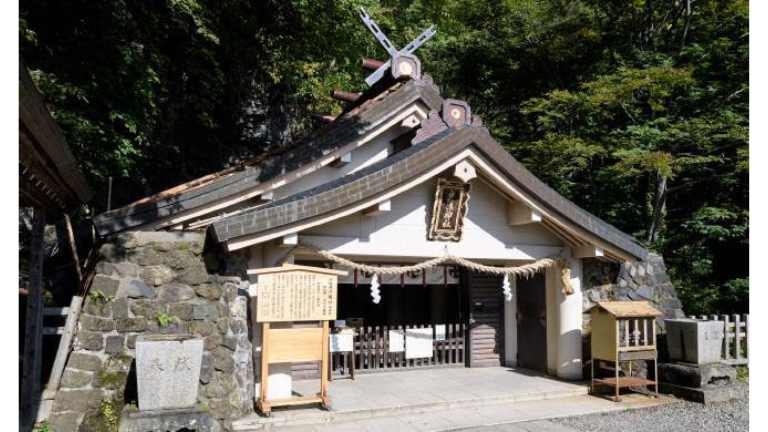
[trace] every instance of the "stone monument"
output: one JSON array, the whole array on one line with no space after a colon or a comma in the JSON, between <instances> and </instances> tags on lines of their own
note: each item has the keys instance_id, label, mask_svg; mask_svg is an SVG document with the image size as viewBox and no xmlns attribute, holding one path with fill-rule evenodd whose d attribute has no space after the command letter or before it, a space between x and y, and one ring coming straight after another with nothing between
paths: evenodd
<instances>
[{"instance_id":1,"label":"stone monument","mask_svg":"<svg viewBox=\"0 0 768 432\"><path fill-rule=\"evenodd\" d=\"M735 368L721 362L724 333L724 322L689 318L684 319L665 319L666 337L670 363L664 363L659 366L661 391L691 400L704 403L723 401L732 399L735 394L734 384L736 377Z\"/></svg>"}]
</instances>

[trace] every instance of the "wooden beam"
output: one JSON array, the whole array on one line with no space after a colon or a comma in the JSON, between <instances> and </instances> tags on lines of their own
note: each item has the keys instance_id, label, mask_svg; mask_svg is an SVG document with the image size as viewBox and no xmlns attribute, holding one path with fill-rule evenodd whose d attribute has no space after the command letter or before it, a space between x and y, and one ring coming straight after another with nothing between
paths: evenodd
<instances>
[{"instance_id":1,"label":"wooden beam","mask_svg":"<svg viewBox=\"0 0 768 432\"><path fill-rule=\"evenodd\" d=\"M43 279L42 281L44 256L43 241L45 225L45 210L36 207L33 211L32 229L30 245L29 278L29 284L26 308L22 378L21 392L22 390L21 402L22 420L23 424L33 424L36 413L36 402L41 391L43 311Z\"/></svg>"},{"instance_id":2,"label":"wooden beam","mask_svg":"<svg viewBox=\"0 0 768 432\"><path fill-rule=\"evenodd\" d=\"M344 154L338 158L334 159L331 163L330 166L337 168L344 166L348 164L352 161L352 152L349 152Z\"/></svg>"},{"instance_id":3,"label":"wooden beam","mask_svg":"<svg viewBox=\"0 0 768 432\"><path fill-rule=\"evenodd\" d=\"M542 218L541 214L522 203L515 201L509 201L507 204L507 219L508 225L513 226L542 222Z\"/></svg>"},{"instance_id":4,"label":"wooden beam","mask_svg":"<svg viewBox=\"0 0 768 432\"><path fill-rule=\"evenodd\" d=\"M600 248L593 245L583 245L577 247L573 249L573 256L576 258L595 258L604 256L604 249Z\"/></svg>"},{"instance_id":5,"label":"wooden beam","mask_svg":"<svg viewBox=\"0 0 768 432\"><path fill-rule=\"evenodd\" d=\"M367 216L375 216L381 214L385 212L391 212L391 200L387 200L379 203L363 211L363 214Z\"/></svg>"},{"instance_id":6,"label":"wooden beam","mask_svg":"<svg viewBox=\"0 0 768 432\"><path fill-rule=\"evenodd\" d=\"M283 236L280 242L280 246L294 246L298 245L298 233L292 233L294 234L290 234Z\"/></svg>"},{"instance_id":7,"label":"wooden beam","mask_svg":"<svg viewBox=\"0 0 768 432\"><path fill-rule=\"evenodd\" d=\"M260 195L260 199L264 201L270 201L274 200L274 192L272 191L268 191L270 192L265 192Z\"/></svg>"},{"instance_id":8,"label":"wooden beam","mask_svg":"<svg viewBox=\"0 0 768 432\"><path fill-rule=\"evenodd\" d=\"M401 126L404 127L411 129L421 124L421 120L420 117L415 114L412 115L406 118L401 122Z\"/></svg>"}]
</instances>

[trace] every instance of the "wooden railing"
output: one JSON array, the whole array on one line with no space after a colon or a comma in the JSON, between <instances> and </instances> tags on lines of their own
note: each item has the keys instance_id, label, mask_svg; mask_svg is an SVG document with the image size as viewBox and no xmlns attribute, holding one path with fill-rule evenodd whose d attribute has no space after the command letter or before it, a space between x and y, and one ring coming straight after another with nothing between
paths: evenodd
<instances>
[{"instance_id":1,"label":"wooden railing","mask_svg":"<svg viewBox=\"0 0 768 432\"><path fill-rule=\"evenodd\" d=\"M722 353L722 361L734 365L748 364L748 353L749 325L748 314L734 315L710 315L690 316L690 318L696 319L722 321L724 322L724 339Z\"/></svg>"},{"instance_id":2,"label":"wooden railing","mask_svg":"<svg viewBox=\"0 0 768 432\"><path fill-rule=\"evenodd\" d=\"M433 367L464 366L466 352L465 347L466 324L445 324L445 340L435 340L436 332L436 325L404 325L382 326L364 326L355 329L354 346L354 351L352 355L344 353L331 353L331 365L334 376L347 375L349 370L348 360L354 357L355 365L355 373ZM405 359L405 352L389 352L389 330L399 330L404 332L409 329L423 329L431 328L433 337L433 348L432 357L412 359Z\"/></svg>"}]
</instances>

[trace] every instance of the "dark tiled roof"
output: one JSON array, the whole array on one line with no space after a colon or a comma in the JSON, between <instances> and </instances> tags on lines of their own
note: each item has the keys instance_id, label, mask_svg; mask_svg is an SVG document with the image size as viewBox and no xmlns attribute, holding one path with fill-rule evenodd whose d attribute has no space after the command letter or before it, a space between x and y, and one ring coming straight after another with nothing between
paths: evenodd
<instances>
[{"instance_id":1,"label":"dark tiled roof","mask_svg":"<svg viewBox=\"0 0 768 432\"><path fill-rule=\"evenodd\" d=\"M554 216L579 227L632 256L643 258L649 253L635 239L574 204L543 183L518 162L481 127L469 127L460 130L448 129L366 169L275 202L270 205L218 221L209 228L218 240L224 242L248 235L253 235L307 221L319 216L326 215L377 195L426 172L466 148L473 147L477 150L524 193L550 211Z\"/></svg>"},{"instance_id":2,"label":"dark tiled roof","mask_svg":"<svg viewBox=\"0 0 768 432\"><path fill-rule=\"evenodd\" d=\"M430 79L393 84L384 89L374 88L364 94L357 103L346 111L333 123L319 133L304 140L284 151L238 169L229 169L185 184L127 206L97 216L94 221L98 232L102 236L159 222L180 212L201 207L222 199L237 195L259 184L296 169L322 156L347 144L371 130L388 119L391 114L420 99L431 109L438 109L443 99Z\"/></svg>"}]
</instances>

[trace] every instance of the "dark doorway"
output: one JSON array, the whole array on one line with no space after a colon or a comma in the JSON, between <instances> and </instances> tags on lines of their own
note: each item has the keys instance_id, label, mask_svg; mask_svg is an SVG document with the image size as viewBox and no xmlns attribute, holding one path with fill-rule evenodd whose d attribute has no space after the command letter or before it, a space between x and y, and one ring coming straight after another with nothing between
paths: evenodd
<instances>
[{"instance_id":1,"label":"dark doorway","mask_svg":"<svg viewBox=\"0 0 768 432\"><path fill-rule=\"evenodd\" d=\"M545 278L543 273L538 273L530 278L518 278L516 283L517 293L518 323L517 327L518 347L518 366L525 368L542 371L546 371L547 363L547 352L546 303Z\"/></svg>"},{"instance_id":2,"label":"dark doorway","mask_svg":"<svg viewBox=\"0 0 768 432\"><path fill-rule=\"evenodd\" d=\"M502 277L496 275L483 273L467 272L467 276L469 296L469 311L470 317L468 341L471 352L468 361L468 367L493 367L500 366L504 357L503 346L504 337L503 332L503 298L501 289L502 283Z\"/></svg>"}]
</instances>

